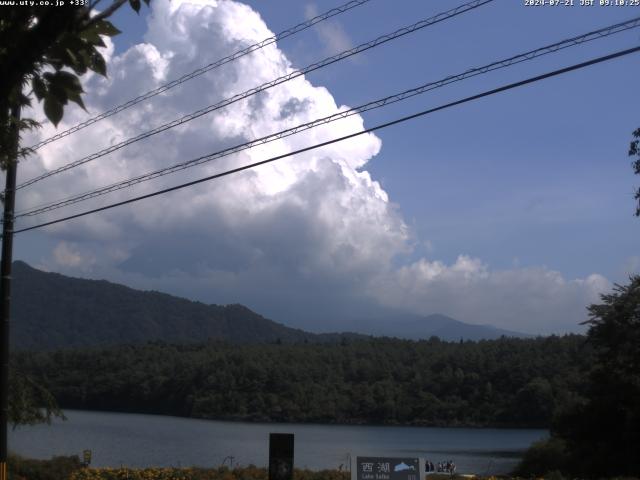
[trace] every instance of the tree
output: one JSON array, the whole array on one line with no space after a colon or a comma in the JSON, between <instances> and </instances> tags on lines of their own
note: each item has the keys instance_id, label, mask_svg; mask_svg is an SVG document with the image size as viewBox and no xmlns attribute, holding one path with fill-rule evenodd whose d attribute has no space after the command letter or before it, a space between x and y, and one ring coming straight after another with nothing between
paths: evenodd
<instances>
[{"instance_id":1,"label":"tree","mask_svg":"<svg viewBox=\"0 0 640 480\"><path fill-rule=\"evenodd\" d=\"M80 6L66 5L62 8L51 6L25 6L3 9L0 19L0 165L4 170L17 153L19 159L29 153L28 149L16 145L12 125L17 126L19 132L39 126L33 119L18 119L15 110L31 104L31 92L43 104L45 115L56 126L62 118L64 107L71 101L84 108L82 97L83 90L79 78L89 70L106 76L106 63L98 48L105 45L101 36L112 36L120 32L107 19L128 0L115 0L100 13L92 13L102 0L86 1ZM130 5L137 13L140 8L140 0L129 0Z\"/></svg>"},{"instance_id":2,"label":"tree","mask_svg":"<svg viewBox=\"0 0 640 480\"><path fill-rule=\"evenodd\" d=\"M587 337L595 350L595 361L590 374L585 402L559 418L552 433L565 441L571 473L590 477L636 475L640 472L640 413L640 346L640 276L634 276L627 286L616 285L613 292L602 296L602 303L592 305L588 308L590 317L585 323L589 325Z\"/></svg>"},{"instance_id":3,"label":"tree","mask_svg":"<svg viewBox=\"0 0 640 480\"><path fill-rule=\"evenodd\" d=\"M631 141L629 151L629 156L634 156L638 158L633 162L634 174L640 174L640 127L633 132L633 137L636 139ZM640 217L640 188L638 188L635 193L635 198L638 202L636 209L635 215Z\"/></svg>"},{"instance_id":4,"label":"tree","mask_svg":"<svg viewBox=\"0 0 640 480\"><path fill-rule=\"evenodd\" d=\"M41 423L49 423L53 417L65 418L56 401L55 397L40 383L34 380L31 376L27 375L15 368L11 368L9 382L10 386L8 406L9 406L8 417L9 422L15 427L18 425L31 425Z\"/></svg>"},{"instance_id":5,"label":"tree","mask_svg":"<svg viewBox=\"0 0 640 480\"><path fill-rule=\"evenodd\" d=\"M99 13L95 10L103 0L83 0L62 6L23 5L18 8L3 8L0 18L0 168L6 170L7 187L2 198L5 207L2 242L2 343L2 418L0 422L4 431L7 420L15 424L48 421L52 415L62 416L53 397L35 381L15 371L9 376L8 350L9 284L11 264L13 211L17 162L31 151L20 144L21 132L40 126L34 119L20 118L23 107L31 105L33 95L38 101L42 101L45 114L54 125L58 125L69 102L73 102L84 109L82 97L84 92L79 78L89 70L106 76L106 63L98 48L105 46L102 36L113 36L120 32L106 19L128 1L114 0ZM6 444L0 441L0 464L6 459ZM140 0L128 0L134 10L139 13L141 5Z\"/></svg>"}]
</instances>

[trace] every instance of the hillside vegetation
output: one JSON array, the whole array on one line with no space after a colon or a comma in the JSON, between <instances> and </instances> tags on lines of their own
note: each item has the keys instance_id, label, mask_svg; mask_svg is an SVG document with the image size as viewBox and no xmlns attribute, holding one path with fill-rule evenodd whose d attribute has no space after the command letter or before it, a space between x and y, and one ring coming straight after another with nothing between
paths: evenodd
<instances>
[{"instance_id":1,"label":"hillside vegetation","mask_svg":"<svg viewBox=\"0 0 640 480\"><path fill-rule=\"evenodd\" d=\"M43 272L33 268L23 262L14 262L12 296L14 308L11 335L12 350L48 350L92 346L143 343L153 340L169 341L173 343L191 343L214 339L235 343L254 343L280 341L290 343L305 341L318 342L335 342L344 337L353 338L355 334L315 334L288 327L265 318L242 305L208 305L154 291L140 291L109 282L68 277L60 274Z\"/></svg>"},{"instance_id":2,"label":"hillside vegetation","mask_svg":"<svg viewBox=\"0 0 640 480\"><path fill-rule=\"evenodd\" d=\"M231 345L220 343L193 345L171 345L157 342L143 346L125 346L97 349L15 354L14 364L49 388L63 408L89 409L176 415L189 417L270 421L436 425L507 426L547 427L555 412L572 403L582 395L584 373L590 362L590 354L581 335L532 339L508 339L474 342L409 341L382 339L326 344Z\"/></svg>"}]
</instances>

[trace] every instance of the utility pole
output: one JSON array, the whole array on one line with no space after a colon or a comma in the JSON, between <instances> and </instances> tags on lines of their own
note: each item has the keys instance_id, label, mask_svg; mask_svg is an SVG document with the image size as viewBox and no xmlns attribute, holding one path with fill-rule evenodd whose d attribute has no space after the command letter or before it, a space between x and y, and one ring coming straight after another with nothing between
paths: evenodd
<instances>
[{"instance_id":1,"label":"utility pole","mask_svg":"<svg viewBox=\"0 0 640 480\"><path fill-rule=\"evenodd\" d=\"M8 447L7 443L8 417L9 371L9 353L11 281L13 234L18 147L19 141L19 125L21 109L17 104L11 107L12 122L10 126L10 140L12 144L10 150L10 156L7 160L6 171L6 183L4 201L2 247L0 270L0 403L0 480L8 480L7 461Z\"/></svg>"}]
</instances>

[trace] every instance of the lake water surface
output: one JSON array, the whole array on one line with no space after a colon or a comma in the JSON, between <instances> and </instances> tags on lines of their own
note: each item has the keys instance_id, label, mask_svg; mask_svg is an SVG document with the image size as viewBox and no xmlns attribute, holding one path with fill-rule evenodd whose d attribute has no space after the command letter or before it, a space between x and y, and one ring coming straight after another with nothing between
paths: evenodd
<instances>
[{"instance_id":1,"label":"lake water surface","mask_svg":"<svg viewBox=\"0 0 640 480\"><path fill-rule=\"evenodd\" d=\"M163 416L66 410L68 420L64 422L57 420L50 426L20 427L9 434L9 451L34 458L49 458L55 455L81 455L84 449L92 449L92 466L219 466L227 456L233 456L234 465L249 465L266 466L268 462L268 433L295 433L295 467L315 469L348 467L349 455L425 457L433 462L453 460L461 473L505 473L514 467L523 451L532 443L547 436L548 431L528 429L485 429L284 424L244 423L202 420Z\"/></svg>"}]
</instances>

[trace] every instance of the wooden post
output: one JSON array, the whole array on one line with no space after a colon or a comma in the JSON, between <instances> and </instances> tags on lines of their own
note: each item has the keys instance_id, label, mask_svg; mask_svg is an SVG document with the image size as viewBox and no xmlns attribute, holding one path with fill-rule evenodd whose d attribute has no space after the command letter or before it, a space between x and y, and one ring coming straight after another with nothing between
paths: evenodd
<instances>
[{"instance_id":1,"label":"wooden post","mask_svg":"<svg viewBox=\"0 0 640 480\"><path fill-rule=\"evenodd\" d=\"M15 195L19 134L20 106L12 106L11 115L14 122L11 126L12 139L11 158L7 158L4 204L2 248L0 268L0 353L0 480L8 480L7 464L8 444L7 446L8 414L9 373L9 353L11 282L14 213L15 209Z\"/></svg>"}]
</instances>

